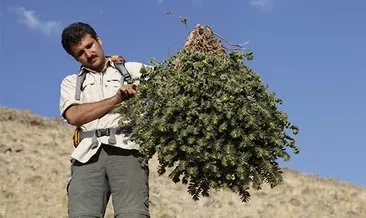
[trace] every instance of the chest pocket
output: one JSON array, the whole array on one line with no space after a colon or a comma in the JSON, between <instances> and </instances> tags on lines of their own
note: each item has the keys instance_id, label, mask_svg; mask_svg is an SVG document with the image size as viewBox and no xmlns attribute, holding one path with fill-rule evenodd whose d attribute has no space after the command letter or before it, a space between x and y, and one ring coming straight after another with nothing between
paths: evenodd
<instances>
[{"instance_id":1,"label":"chest pocket","mask_svg":"<svg viewBox=\"0 0 366 218\"><path fill-rule=\"evenodd\" d=\"M84 103L92 102L97 100L96 85L95 78L92 77L87 75L85 79L82 84L81 89L82 90L81 97L81 101Z\"/></svg>"},{"instance_id":2,"label":"chest pocket","mask_svg":"<svg viewBox=\"0 0 366 218\"><path fill-rule=\"evenodd\" d=\"M116 94L121 85L121 81L122 77L121 74L117 73L114 74L110 75L109 75L104 78L105 79L104 88L105 94L107 98L110 97L111 97Z\"/></svg>"}]
</instances>

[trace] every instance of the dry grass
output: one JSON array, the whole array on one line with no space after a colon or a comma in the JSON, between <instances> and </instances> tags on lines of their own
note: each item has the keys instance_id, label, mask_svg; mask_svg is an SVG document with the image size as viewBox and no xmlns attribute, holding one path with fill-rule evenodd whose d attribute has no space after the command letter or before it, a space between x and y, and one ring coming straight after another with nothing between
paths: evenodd
<instances>
[{"instance_id":1,"label":"dry grass","mask_svg":"<svg viewBox=\"0 0 366 218\"><path fill-rule=\"evenodd\" d=\"M46 119L35 115L28 111L22 111L0 107L0 167L0 218L51 217L67 217L67 198L65 189L69 174L69 154L73 148L71 138L72 128L55 119ZM366 217L366 188L316 176L303 174L289 169L284 169L285 173L284 182L274 189L266 187L261 191L252 192L252 197L249 203L242 203L237 195L229 192L212 192L211 197L194 202L186 191L186 187L180 184L174 184L165 176L158 177L156 173L156 161L152 160L150 164L150 184L151 214L153 218L184 217L208 217L277 218L357 218ZM110 204L106 217L113 217Z\"/></svg>"}]
</instances>

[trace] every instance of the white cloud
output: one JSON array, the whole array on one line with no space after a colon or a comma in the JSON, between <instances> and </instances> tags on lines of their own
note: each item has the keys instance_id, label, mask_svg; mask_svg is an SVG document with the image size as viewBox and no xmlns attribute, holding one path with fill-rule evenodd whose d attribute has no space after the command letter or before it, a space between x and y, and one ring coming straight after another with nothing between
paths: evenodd
<instances>
[{"instance_id":1,"label":"white cloud","mask_svg":"<svg viewBox=\"0 0 366 218\"><path fill-rule=\"evenodd\" d=\"M250 2L249 2L251 6L257 8L261 11L264 12L268 12L272 10L273 10L274 6L274 0L250 0Z\"/></svg>"},{"instance_id":2,"label":"white cloud","mask_svg":"<svg viewBox=\"0 0 366 218\"><path fill-rule=\"evenodd\" d=\"M59 33L61 30L61 22L59 21L43 21L36 17L35 12L35 11L24 9L26 8L20 7L16 7L18 8L11 8L10 10L18 14L18 18L20 22L24 24L29 28L33 30L39 31L44 34L46 35L50 35L53 33Z\"/></svg>"}]
</instances>

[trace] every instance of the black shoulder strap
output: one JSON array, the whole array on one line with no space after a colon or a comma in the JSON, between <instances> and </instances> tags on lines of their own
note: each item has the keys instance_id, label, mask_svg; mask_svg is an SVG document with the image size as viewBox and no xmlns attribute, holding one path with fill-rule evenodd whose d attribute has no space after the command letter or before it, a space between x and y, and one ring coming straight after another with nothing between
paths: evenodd
<instances>
[{"instance_id":1,"label":"black shoulder strap","mask_svg":"<svg viewBox=\"0 0 366 218\"><path fill-rule=\"evenodd\" d=\"M130 84L131 82L132 84L132 78L130 74L126 68L125 66L125 62L114 62L115 65L117 69L120 73L122 77L121 80L121 85L123 85L125 81Z\"/></svg>"}]
</instances>

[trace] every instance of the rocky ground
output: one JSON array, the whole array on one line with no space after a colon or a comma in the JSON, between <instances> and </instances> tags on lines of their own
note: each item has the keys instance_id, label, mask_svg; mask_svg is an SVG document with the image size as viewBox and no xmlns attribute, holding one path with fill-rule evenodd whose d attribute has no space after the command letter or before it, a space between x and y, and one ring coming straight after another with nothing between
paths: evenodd
<instances>
[{"instance_id":1,"label":"rocky ground","mask_svg":"<svg viewBox=\"0 0 366 218\"><path fill-rule=\"evenodd\" d=\"M69 176L69 155L73 148L71 138L73 129L57 118L44 118L30 112L1 107L0 114L0 218L57 217L67 217L67 203L66 186ZM165 176L156 176L156 160L152 160L150 164L150 186L151 214L153 218L183 217L203 217L282 218L366 218L366 188L347 183L312 175L308 175L289 169L284 169L284 180L281 185L273 189L266 187L262 190L257 192L252 191L252 197L249 203L242 203L236 194L222 191L218 192L212 192L211 197L195 202L186 191L186 186L179 184L175 184ZM111 204L105 217L113 217Z\"/></svg>"}]
</instances>

